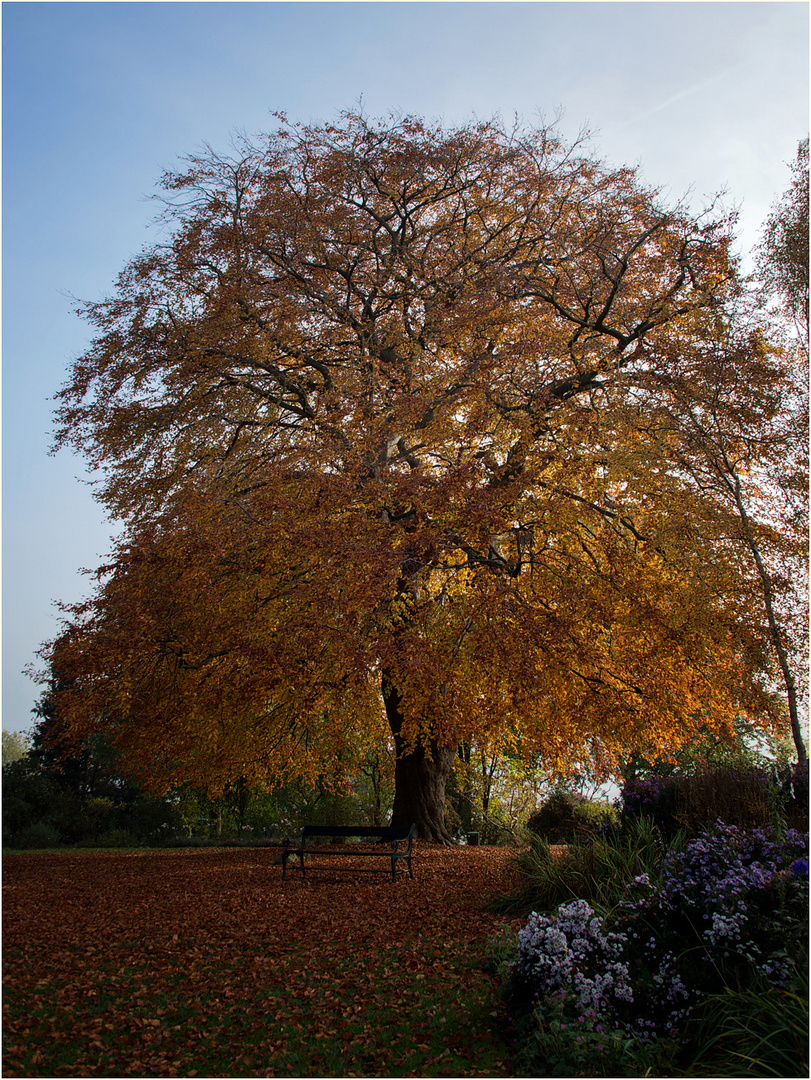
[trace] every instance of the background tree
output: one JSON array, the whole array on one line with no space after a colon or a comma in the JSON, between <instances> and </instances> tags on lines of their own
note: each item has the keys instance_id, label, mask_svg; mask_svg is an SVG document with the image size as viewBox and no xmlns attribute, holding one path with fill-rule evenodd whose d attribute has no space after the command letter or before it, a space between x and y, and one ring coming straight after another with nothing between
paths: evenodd
<instances>
[{"instance_id":1,"label":"background tree","mask_svg":"<svg viewBox=\"0 0 811 1080\"><path fill-rule=\"evenodd\" d=\"M102 473L98 497L128 528L90 601L67 610L65 630L45 656L73 681L60 698L60 717L70 731L105 731L157 790L183 779L221 789L236 777L274 782L332 774L392 740L396 754L393 822L416 822L422 836L445 839L445 785L460 742L515 729L527 753L558 774L587 759L595 775L611 773L639 745L667 754L705 725L722 730L739 713L767 720L777 713L760 679L768 644L750 611L751 590L737 554L726 545L715 497L650 455L643 409L674 378L701 383L703 353L684 350L701 330L723 318L737 286L729 221L665 206L629 169L609 169L544 128L507 130L490 121L449 130L408 117L386 124L348 113L333 125L282 128L254 144L240 139L230 159L207 151L164 179L169 237L127 266L111 299L83 307L98 334L60 394L57 445L73 445Z\"/></svg>"},{"instance_id":2,"label":"background tree","mask_svg":"<svg viewBox=\"0 0 811 1080\"><path fill-rule=\"evenodd\" d=\"M27 734L20 732L13 732L2 730L2 764L5 765L24 757L30 752L30 739Z\"/></svg>"},{"instance_id":3,"label":"background tree","mask_svg":"<svg viewBox=\"0 0 811 1080\"><path fill-rule=\"evenodd\" d=\"M515 748L510 745L509 732L505 732L500 744L480 745L465 740L458 748L452 783L449 787L450 816L458 822L458 829L463 834L477 830L480 834L482 843L499 843L514 834L519 819L524 819L533 808L539 785L536 777L530 791L526 790L526 764L517 760ZM527 795L533 801L529 806Z\"/></svg>"},{"instance_id":4,"label":"background tree","mask_svg":"<svg viewBox=\"0 0 811 1080\"><path fill-rule=\"evenodd\" d=\"M30 753L3 768L3 825L4 843L19 847L53 846L64 843L86 843L110 846L128 846L165 840L179 823L173 808L163 799L149 794L128 775L119 754L107 736L93 732L80 739L69 736L56 713L55 703L66 686L62 679L54 678L34 710L39 719L32 731Z\"/></svg>"},{"instance_id":5,"label":"background tree","mask_svg":"<svg viewBox=\"0 0 811 1080\"><path fill-rule=\"evenodd\" d=\"M39 719L32 732L31 757L35 764L74 796L78 805L95 796L107 797L125 783L115 768L116 753L109 740L102 734L92 733L83 737L75 737L57 714L57 704L60 693L65 691L70 684L51 672L50 684L31 712Z\"/></svg>"},{"instance_id":6,"label":"background tree","mask_svg":"<svg viewBox=\"0 0 811 1080\"><path fill-rule=\"evenodd\" d=\"M797 418L807 414L807 393L796 381L791 349L779 349L765 340L763 326L752 321L743 333L740 319L737 333L725 328L702 340L698 337L684 356L701 351L702 381L670 378L667 394L657 394L646 410L645 425L650 437L650 461L655 460L657 443L663 459L678 467L681 479L717 500L719 544L738 551L760 603L752 606L745 617L765 623L773 656L773 671L785 690L786 708L799 762L806 760L801 718L802 678L807 639L808 521L808 472L807 429ZM746 386L758 385L758 399L750 401Z\"/></svg>"},{"instance_id":7,"label":"background tree","mask_svg":"<svg viewBox=\"0 0 811 1080\"><path fill-rule=\"evenodd\" d=\"M758 252L757 275L770 291L779 297L788 313L802 330L807 344L809 332L809 142L807 138L799 144L797 155L791 166L792 182L769 216Z\"/></svg>"},{"instance_id":8,"label":"background tree","mask_svg":"<svg viewBox=\"0 0 811 1080\"><path fill-rule=\"evenodd\" d=\"M808 278L809 256L808 209L808 139L801 142L792 170L792 184L769 216L758 252L757 276L801 331L801 339L767 332L767 322L740 300L737 318L715 328L710 337L698 337L694 345L707 353L702 384L693 379L668 395L666 407L680 434L666 424L671 454L674 439L681 447L676 453L691 480L716 494L732 515L728 538L740 544L753 568L753 581L760 596L779 675L785 689L788 714L798 762L808 760L802 733L801 702L807 656L808 601ZM744 386L750 382L761 388L757 399L751 400Z\"/></svg>"}]
</instances>

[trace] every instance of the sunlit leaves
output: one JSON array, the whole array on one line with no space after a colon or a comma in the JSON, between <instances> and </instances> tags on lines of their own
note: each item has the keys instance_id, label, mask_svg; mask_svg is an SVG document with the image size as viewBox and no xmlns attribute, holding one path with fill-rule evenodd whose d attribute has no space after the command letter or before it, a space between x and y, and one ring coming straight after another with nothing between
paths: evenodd
<instances>
[{"instance_id":1,"label":"sunlit leaves","mask_svg":"<svg viewBox=\"0 0 811 1080\"><path fill-rule=\"evenodd\" d=\"M110 300L86 308L98 336L59 396L59 443L77 447L103 472L99 496L129 529L106 578L47 656L72 684L60 707L77 735L99 725L110 730L152 783L318 775L333 762L385 742L380 680L398 687L406 743L447 744L511 729L549 771L569 771L585 758L605 773L636 746L664 754L703 725L723 730L738 713L770 719L774 705L761 683L768 667L742 561L717 493L694 479L695 450L672 421L676 402L703 400L718 358L709 343L730 314L737 287L728 220L668 207L628 169L610 169L545 129L505 131L493 121L447 130L410 117L380 124L351 114L332 126L284 127L227 159L207 151L165 181L170 238L131 263ZM768 380L763 376L735 382L736 409L753 411Z\"/></svg>"}]
</instances>

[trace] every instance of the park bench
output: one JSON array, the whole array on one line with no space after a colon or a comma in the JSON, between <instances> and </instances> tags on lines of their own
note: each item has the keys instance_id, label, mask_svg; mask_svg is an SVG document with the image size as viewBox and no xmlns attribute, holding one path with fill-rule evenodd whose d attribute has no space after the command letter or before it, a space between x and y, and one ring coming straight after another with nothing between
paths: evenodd
<instances>
[{"instance_id":1,"label":"park bench","mask_svg":"<svg viewBox=\"0 0 811 1080\"><path fill-rule=\"evenodd\" d=\"M290 856L297 856L299 867L305 877L305 856L340 856L385 858L390 861L390 869L393 881L398 873L406 874L406 867L397 868L397 860L406 860L408 874L413 879L411 856L415 824L408 827L357 827L305 825L297 843L285 838L281 859L284 879ZM313 837L326 838L337 840L359 840L371 843L377 841L380 846L374 847L356 843L316 847L310 844ZM389 866L374 866L341 865L329 867L333 869L354 872L389 872ZM389 847L381 846L388 843Z\"/></svg>"}]
</instances>

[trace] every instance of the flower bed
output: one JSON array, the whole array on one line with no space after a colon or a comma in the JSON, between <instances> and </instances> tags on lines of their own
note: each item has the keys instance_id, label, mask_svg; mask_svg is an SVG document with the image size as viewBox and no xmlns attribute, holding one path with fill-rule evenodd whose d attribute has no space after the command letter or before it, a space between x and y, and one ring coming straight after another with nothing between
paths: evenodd
<instances>
[{"instance_id":1,"label":"flower bed","mask_svg":"<svg viewBox=\"0 0 811 1080\"><path fill-rule=\"evenodd\" d=\"M790 991L807 957L808 895L808 836L790 831L781 836L763 828L747 832L719 822L714 830L700 834L681 851L666 852L655 881L646 873L630 883L627 898L608 916L599 915L585 899L560 905L554 914L533 913L518 934L513 958L503 967L505 994L513 1013L519 1044L520 1075L626 1075L676 1063L683 1069L696 1051L694 1029L706 1002L719 993L739 991L754 982L767 989Z\"/></svg>"}]
</instances>

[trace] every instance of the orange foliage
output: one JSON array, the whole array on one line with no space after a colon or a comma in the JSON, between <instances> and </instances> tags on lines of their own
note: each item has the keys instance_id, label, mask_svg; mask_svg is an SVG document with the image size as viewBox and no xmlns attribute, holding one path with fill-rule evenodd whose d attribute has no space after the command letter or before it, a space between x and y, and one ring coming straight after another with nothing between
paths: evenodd
<instances>
[{"instance_id":1,"label":"orange foliage","mask_svg":"<svg viewBox=\"0 0 811 1080\"><path fill-rule=\"evenodd\" d=\"M761 684L769 662L744 565L712 491L690 482L668 436L648 423L674 386L702 388L708 358L689 343L713 333L736 286L727 222L663 207L629 169L610 170L544 130L504 132L492 121L448 131L407 117L387 125L349 114L332 126L283 129L225 159L207 153L165 179L173 237L130 263L111 299L84 309L99 334L60 394L58 444L78 447L103 473L99 497L129 528L91 601L68 612L65 630L46 655L70 690L60 693L60 715L76 734L108 730L156 788L184 778L216 787L236 775L277 781L291 774L312 776L387 735L380 683L395 687L403 723L401 752L511 731L548 769L566 772L588 759L603 774L639 746L649 755L673 750L703 725L722 731L740 711L768 719L774 703Z\"/></svg>"}]
</instances>

